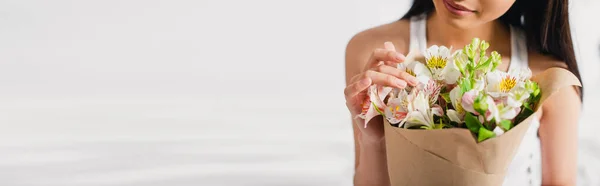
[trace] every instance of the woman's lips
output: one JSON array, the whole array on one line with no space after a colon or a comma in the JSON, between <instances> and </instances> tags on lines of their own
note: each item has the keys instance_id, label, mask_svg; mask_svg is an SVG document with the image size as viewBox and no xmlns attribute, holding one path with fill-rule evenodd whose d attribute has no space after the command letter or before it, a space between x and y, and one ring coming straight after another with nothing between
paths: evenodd
<instances>
[{"instance_id":1,"label":"woman's lips","mask_svg":"<svg viewBox=\"0 0 600 186\"><path fill-rule=\"evenodd\" d=\"M450 0L443 0L443 2L446 8L452 13L456 15L462 16L474 13L474 11L467 8L463 6L456 4Z\"/></svg>"}]
</instances>

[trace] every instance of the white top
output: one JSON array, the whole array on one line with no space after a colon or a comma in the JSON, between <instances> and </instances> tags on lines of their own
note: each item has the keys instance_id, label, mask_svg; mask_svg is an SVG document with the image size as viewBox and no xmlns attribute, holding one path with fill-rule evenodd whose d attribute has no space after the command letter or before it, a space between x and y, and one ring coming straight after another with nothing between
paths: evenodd
<instances>
[{"instance_id":1,"label":"white top","mask_svg":"<svg viewBox=\"0 0 600 186\"><path fill-rule=\"evenodd\" d=\"M522 142L520 147L511 164L508 171L503 185L508 186L526 186L541 185L541 150L538 135L539 121L535 120L530 126ZM528 67L528 55L526 45L526 38L524 32L518 28L510 27L511 39L511 53L509 69L520 68L524 68ZM411 18L410 29L410 50L417 49L424 53L427 47L426 28L426 15L416 16Z\"/></svg>"}]
</instances>

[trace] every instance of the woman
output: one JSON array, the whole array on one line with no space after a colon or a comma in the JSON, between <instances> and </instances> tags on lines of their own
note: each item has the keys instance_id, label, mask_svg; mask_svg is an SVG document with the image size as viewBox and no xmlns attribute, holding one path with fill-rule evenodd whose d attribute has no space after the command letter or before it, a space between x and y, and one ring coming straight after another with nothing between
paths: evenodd
<instances>
[{"instance_id":1,"label":"woman","mask_svg":"<svg viewBox=\"0 0 600 186\"><path fill-rule=\"evenodd\" d=\"M346 83L345 94L348 108L352 114L355 138L356 158L355 185L389 185L385 154L386 150L381 117L371 120L368 128L358 127L362 121L353 117L361 112L361 105L368 87L373 84L402 88L416 83L416 78L394 67L403 61L406 53L414 48L424 52L425 48L432 45L441 45L461 48L470 42L472 38L476 37L491 43L489 51L496 50L503 56L500 70L506 71L510 68L528 66L534 75L551 67L560 67L568 69L580 79L578 68L574 54L568 17L568 0L561 0L415 0L410 10L401 20L366 30L354 36L348 44L346 51ZM582 97L580 88L564 88L546 101L538 115L538 119L523 140L522 144L509 168L504 185L575 185L576 180L577 148L577 126Z\"/></svg>"}]
</instances>

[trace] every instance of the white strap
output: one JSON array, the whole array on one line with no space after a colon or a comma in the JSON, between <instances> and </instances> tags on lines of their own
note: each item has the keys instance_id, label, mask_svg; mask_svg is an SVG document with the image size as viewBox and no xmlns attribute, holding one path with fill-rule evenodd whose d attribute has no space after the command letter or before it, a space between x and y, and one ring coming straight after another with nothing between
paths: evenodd
<instances>
[{"instance_id":1,"label":"white strap","mask_svg":"<svg viewBox=\"0 0 600 186\"><path fill-rule=\"evenodd\" d=\"M528 54L526 42L526 37L523 31L519 29L512 26L510 26L511 44L511 58L509 66L509 70L511 70L517 68L528 68Z\"/></svg>"},{"instance_id":2,"label":"white strap","mask_svg":"<svg viewBox=\"0 0 600 186\"><path fill-rule=\"evenodd\" d=\"M417 49L421 51L423 53L425 52L427 47L426 40L426 14L424 14L420 16L415 16L411 17L410 22L410 51Z\"/></svg>"}]
</instances>

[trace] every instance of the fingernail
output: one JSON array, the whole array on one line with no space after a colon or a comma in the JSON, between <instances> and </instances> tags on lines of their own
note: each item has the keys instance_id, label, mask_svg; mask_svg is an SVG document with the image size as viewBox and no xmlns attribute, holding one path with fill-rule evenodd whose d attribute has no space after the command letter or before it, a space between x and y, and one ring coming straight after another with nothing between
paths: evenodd
<instances>
[{"instance_id":1,"label":"fingernail","mask_svg":"<svg viewBox=\"0 0 600 186\"><path fill-rule=\"evenodd\" d=\"M400 88L402 88L406 87L406 82L402 80L398 79L397 78L396 83Z\"/></svg>"},{"instance_id":2,"label":"fingernail","mask_svg":"<svg viewBox=\"0 0 600 186\"><path fill-rule=\"evenodd\" d=\"M396 59L401 61L405 60L405 56L403 54L399 53L397 53L396 58Z\"/></svg>"},{"instance_id":3,"label":"fingernail","mask_svg":"<svg viewBox=\"0 0 600 186\"><path fill-rule=\"evenodd\" d=\"M416 77L411 77L413 78L409 78L410 83L413 85L419 84L418 83L418 81Z\"/></svg>"},{"instance_id":4,"label":"fingernail","mask_svg":"<svg viewBox=\"0 0 600 186\"><path fill-rule=\"evenodd\" d=\"M371 83L369 78L364 78L366 79L362 79L360 82L361 85L366 86L370 85Z\"/></svg>"}]
</instances>

